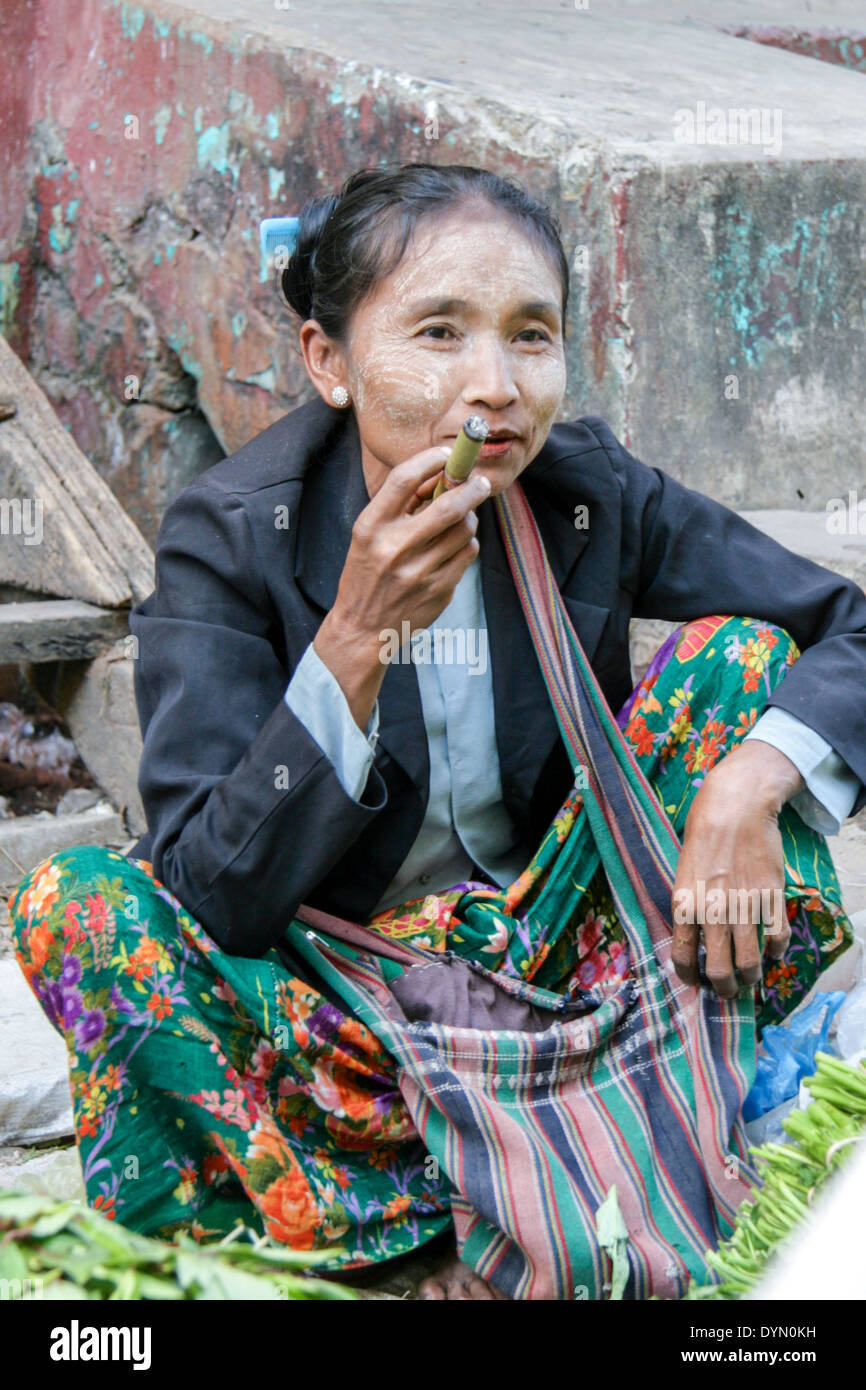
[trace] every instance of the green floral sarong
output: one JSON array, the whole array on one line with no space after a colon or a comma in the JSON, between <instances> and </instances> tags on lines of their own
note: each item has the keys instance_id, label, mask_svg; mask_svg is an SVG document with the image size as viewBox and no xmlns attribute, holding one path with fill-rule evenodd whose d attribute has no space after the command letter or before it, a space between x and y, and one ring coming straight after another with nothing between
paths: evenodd
<instances>
[{"instance_id":1,"label":"green floral sarong","mask_svg":"<svg viewBox=\"0 0 866 1390\"><path fill-rule=\"evenodd\" d=\"M55 853L25 876L8 903L18 961L41 1006L68 1044L76 1136L90 1205L142 1232L167 1236L184 1229L203 1241L223 1236L238 1220L299 1249L333 1248L333 1269L385 1260L420 1245L451 1223L449 1185L424 1150L398 1089L394 1061L378 1038L311 979L290 973L274 949L256 960L225 954L153 874L150 864L84 844ZM799 652L787 632L755 619L717 616L691 622L670 637L617 718L680 837L694 793L708 770L746 734ZM624 939L602 872L571 890L542 928L531 912L556 851L582 814L582 798L574 788L552 823L530 864L505 894L487 883L466 883L377 915L369 923L386 936L455 951L559 993L572 981L605 996L630 970ZM772 963L757 994L760 1026L785 1017L853 938L827 845L788 805L780 815L792 940L784 962Z\"/></svg>"}]
</instances>

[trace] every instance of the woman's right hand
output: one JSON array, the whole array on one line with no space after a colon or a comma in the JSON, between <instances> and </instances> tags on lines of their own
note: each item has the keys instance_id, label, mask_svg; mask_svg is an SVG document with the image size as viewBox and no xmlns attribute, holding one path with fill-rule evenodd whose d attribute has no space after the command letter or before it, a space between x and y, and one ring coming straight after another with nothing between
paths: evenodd
<instances>
[{"instance_id":1,"label":"woman's right hand","mask_svg":"<svg viewBox=\"0 0 866 1390\"><path fill-rule=\"evenodd\" d=\"M431 495L450 450L438 447L423 451L391 469L388 477L355 521L335 603L314 638L314 648L341 685L357 724L365 728L388 664L382 655L389 633L402 637L404 621L409 620L410 632L428 627L447 605L463 573L478 553L476 507L490 495L490 483L481 474L431 500Z\"/></svg>"},{"instance_id":2,"label":"woman's right hand","mask_svg":"<svg viewBox=\"0 0 866 1390\"><path fill-rule=\"evenodd\" d=\"M378 639L385 628L401 633L403 621L409 620L410 631L426 628L446 607L461 576L478 553L476 508L490 493L488 480L479 475L427 502L449 453L441 447L425 450L394 468L355 522L335 604L343 630Z\"/></svg>"}]
</instances>

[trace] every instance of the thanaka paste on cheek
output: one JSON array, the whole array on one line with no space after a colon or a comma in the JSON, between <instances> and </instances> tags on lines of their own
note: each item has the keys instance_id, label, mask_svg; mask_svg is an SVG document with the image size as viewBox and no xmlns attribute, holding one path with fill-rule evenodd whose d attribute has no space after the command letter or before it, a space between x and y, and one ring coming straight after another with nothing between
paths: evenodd
<instances>
[{"instance_id":1,"label":"thanaka paste on cheek","mask_svg":"<svg viewBox=\"0 0 866 1390\"><path fill-rule=\"evenodd\" d=\"M528 352L502 338L498 331L506 284L514 297L538 297L542 286L546 297L559 298L558 279L535 247L508 222L491 229L487 221L479 228L477 212L473 217L457 216L420 230L397 269L378 285L356 313L350 350L349 383L364 447L386 469L456 433L469 410L517 421L523 436L515 463L506 469L489 459L489 476L505 487L540 450L559 407L565 387L565 364L561 341L554 333L548 350ZM478 306L479 318L460 340L425 336L420 325L405 320L406 303L437 294L467 299ZM488 384L489 360L484 357L493 331L507 360L495 368ZM437 341L456 343L453 351L430 346Z\"/></svg>"}]
</instances>

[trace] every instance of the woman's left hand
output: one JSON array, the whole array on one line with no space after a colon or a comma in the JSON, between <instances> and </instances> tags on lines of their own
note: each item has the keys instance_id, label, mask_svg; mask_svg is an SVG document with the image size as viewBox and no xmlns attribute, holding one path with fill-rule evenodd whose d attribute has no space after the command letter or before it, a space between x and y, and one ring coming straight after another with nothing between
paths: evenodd
<instances>
[{"instance_id":1,"label":"woman's left hand","mask_svg":"<svg viewBox=\"0 0 866 1390\"><path fill-rule=\"evenodd\" d=\"M739 989L735 966L744 984L755 985L763 972L756 925L763 917L768 953L775 960L783 957L790 939L784 896L784 857L777 815L786 801L804 786L803 778L791 760L771 745L755 739L742 743L710 770L695 796L687 818L672 899L674 938L672 956L678 976L688 984L698 983L698 942L702 926L706 950L706 974L719 996L734 997ZM768 913L754 910L761 903L772 905ZM769 889L769 898L759 895Z\"/></svg>"}]
</instances>

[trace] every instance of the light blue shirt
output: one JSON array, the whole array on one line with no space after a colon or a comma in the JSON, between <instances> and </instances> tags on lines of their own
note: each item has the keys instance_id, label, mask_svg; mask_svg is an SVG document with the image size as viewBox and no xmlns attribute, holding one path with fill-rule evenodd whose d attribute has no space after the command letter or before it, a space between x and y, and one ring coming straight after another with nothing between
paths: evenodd
<instances>
[{"instance_id":1,"label":"light blue shirt","mask_svg":"<svg viewBox=\"0 0 866 1390\"><path fill-rule=\"evenodd\" d=\"M837 834L852 810L861 785L860 780L836 751L822 736L787 711L771 706L763 714L743 741L754 738L772 745L789 757L803 776L806 787L789 799L790 803L809 827L825 835Z\"/></svg>"},{"instance_id":2,"label":"light blue shirt","mask_svg":"<svg viewBox=\"0 0 866 1390\"><path fill-rule=\"evenodd\" d=\"M466 880L475 862L500 888L512 883L526 866L526 854L520 850L514 825L503 803L495 728L492 678L478 556L459 580L450 602L430 627L400 648L399 657L405 659L410 650L417 672L428 745L430 770L428 803L422 825L405 861L375 907L374 912ZM355 800L360 800L373 762L379 723L378 699L364 732L355 722L342 688L310 643L285 691L285 701L329 758L344 789ZM823 737L786 711L770 707L746 736L772 744L791 759L807 784L790 801L806 824L824 834L836 834L853 807L861 782Z\"/></svg>"}]
</instances>

